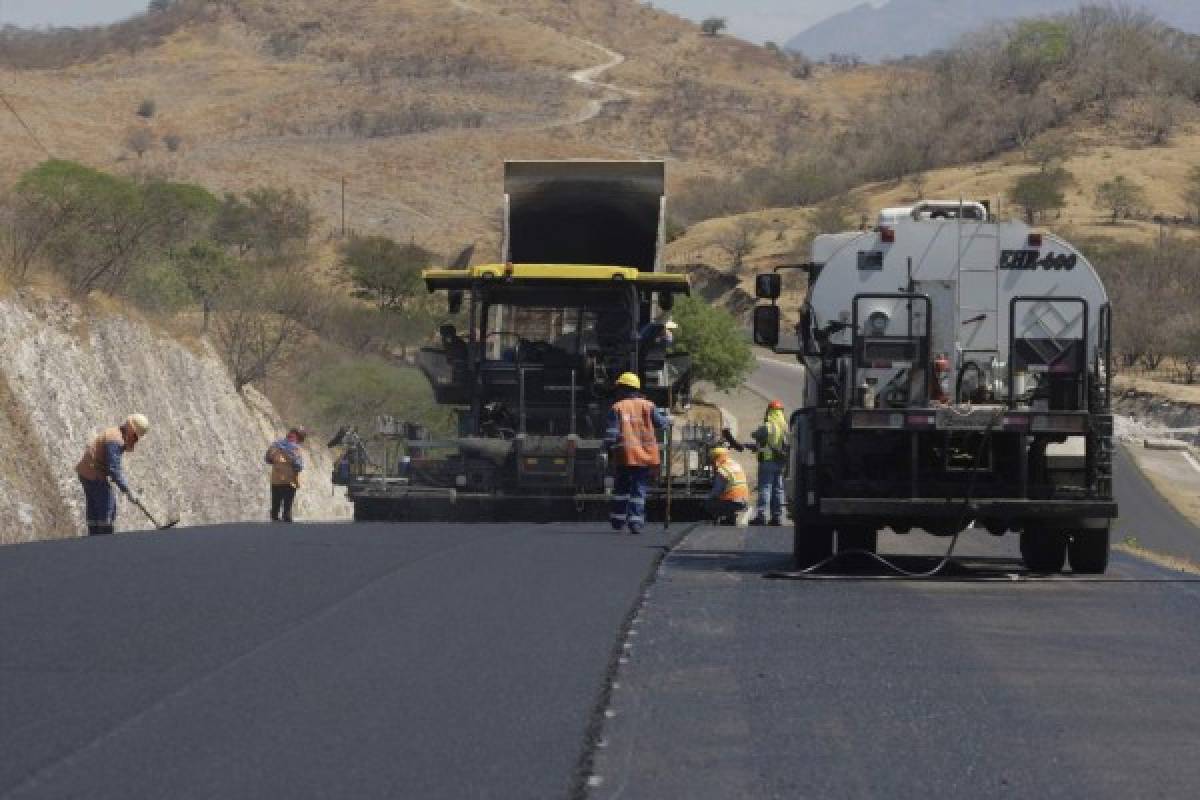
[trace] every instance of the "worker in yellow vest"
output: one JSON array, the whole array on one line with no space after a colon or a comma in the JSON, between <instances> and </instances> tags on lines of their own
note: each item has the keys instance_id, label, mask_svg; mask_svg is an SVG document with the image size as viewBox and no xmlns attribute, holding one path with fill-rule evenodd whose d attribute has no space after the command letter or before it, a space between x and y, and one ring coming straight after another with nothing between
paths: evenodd
<instances>
[{"instance_id":1,"label":"worker in yellow vest","mask_svg":"<svg viewBox=\"0 0 1200 800\"><path fill-rule=\"evenodd\" d=\"M736 524L737 515L748 509L749 488L745 473L740 464L730 456L728 449L719 446L709 451L714 468L714 477L713 486L704 506L706 513L717 520L718 524Z\"/></svg>"},{"instance_id":2,"label":"worker in yellow vest","mask_svg":"<svg viewBox=\"0 0 1200 800\"><path fill-rule=\"evenodd\" d=\"M755 517L750 521L750 525L767 525L768 508L770 514L769 525L782 526L784 503L784 475L789 455L788 440L788 423L782 402L773 399L768 405L762 426L754 431L753 438L757 446L758 462L757 489L757 509Z\"/></svg>"}]
</instances>

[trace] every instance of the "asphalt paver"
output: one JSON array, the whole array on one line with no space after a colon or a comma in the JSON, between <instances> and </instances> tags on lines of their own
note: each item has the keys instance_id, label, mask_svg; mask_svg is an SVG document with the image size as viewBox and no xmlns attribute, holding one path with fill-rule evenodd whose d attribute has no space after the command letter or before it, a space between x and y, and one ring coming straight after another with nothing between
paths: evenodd
<instances>
[{"instance_id":1,"label":"asphalt paver","mask_svg":"<svg viewBox=\"0 0 1200 800\"><path fill-rule=\"evenodd\" d=\"M564 797L570 792L619 632L665 548L665 535L616 535L604 526L452 525L244 525L22 545L0 549L0 798L375 797Z\"/></svg>"}]
</instances>

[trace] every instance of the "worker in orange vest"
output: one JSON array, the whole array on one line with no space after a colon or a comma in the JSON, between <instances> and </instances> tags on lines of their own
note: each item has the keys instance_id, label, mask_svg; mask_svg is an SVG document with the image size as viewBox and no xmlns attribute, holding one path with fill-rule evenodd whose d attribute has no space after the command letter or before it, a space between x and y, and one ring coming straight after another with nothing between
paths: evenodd
<instances>
[{"instance_id":1,"label":"worker in orange vest","mask_svg":"<svg viewBox=\"0 0 1200 800\"><path fill-rule=\"evenodd\" d=\"M748 509L749 490L745 472L739 463L730 456L728 449L719 446L709 451L714 468L714 477L713 486L704 506L706 513L717 520L718 524L736 524L736 516Z\"/></svg>"},{"instance_id":2,"label":"worker in orange vest","mask_svg":"<svg viewBox=\"0 0 1200 800\"><path fill-rule=\"evenodd\" d=\"M85 495L86 521L89 535L113 534L117 507L113 484L127 497L134 498L126 478L122 464L124 454L133 451L137 443L149 430L149 422L143 414L131 414L120 426L106 429L90 442L75 468Z\"/></svg>"},{"instance_id":3,"label":"worker in orange vest","mask_svg":"<svg viewBox=\"0 0 1200 800\"><path fill-rule=\"evenodd\" d=\"M648 487L653 471L661 465L657 431L668 429L670 425L669 416L640 394L641 385L639 376L627 371L616 380L617 398L609 412L605 440L615 467L615 483L609 522L617 532L627 525L631 534L640 534L646 522L645 506Z\"/></svg>"}]
</instances>

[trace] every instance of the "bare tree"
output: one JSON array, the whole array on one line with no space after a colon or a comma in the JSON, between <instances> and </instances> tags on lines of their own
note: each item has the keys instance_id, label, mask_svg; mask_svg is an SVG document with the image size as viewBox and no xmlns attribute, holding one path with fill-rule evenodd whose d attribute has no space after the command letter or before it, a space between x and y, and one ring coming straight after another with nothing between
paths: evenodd
<instances>
[{"instance_id":1,"label":"bare tree","mask_svg":"<svg viewBox=\"0 0 1200 800\"><path fill-rule=\"evenodd\" d=\"M709 17L701 22L701 30L704 35L714 37L718 35L727 28L727 19L720 17Z\"/></svg>"},{"instance_id":2,"label":"bare tree","mask_svg":"<svg viewBox=\"0 0 1200 800\"><path fill-rule=\"evenodd\" d=\"M1099 185L1096 192L1096 201L1102 207L1112 211L1111 224L1116 224L1122 217L1127 218L1146 205L1146 197L1144 189L1127 178L1123 175L1118 175L1113 178Z\"/></svg>"},{"instance_id":3,"label":"bare tree","mask_svg":"<svg viewBox=\"0 0 1200 800\"><path fill-rule=\"evenodd\" d=\"M155 137L153 131L147 127L139 126L130 129L127 133L124 142L126 148L135 153L139 159L143 157L145 153L151 150L155 145Z\"/></svg>"},{"instance_id":4,"label":"bare tree","mask_svg":"<svg viewBox=\"0 0 1200 800\"><path fill-rule=\"evenodd\" d=\"M239 391L250 383L266 380L276 374L301 345L309 322L320 317L321 301L308 287L297 281L276 280L265 270L245 275L221 297L220 309L213 319L213 332L217 348L229 369L235 385Z\"/></svg>"},{"instance_id":5,"label":"bare tree","mask_svg":"<svg viewBox=\"0 0 1200 800\"><path fill-rule=\"evenodd\" d=\"M731 268L736 274L743 269L745 257L753 251L755 242L762 229L762 225L758 220L743 218L734 222L732 226L718 237L715 244L727 253L731 261Z\"/></svg>"}]
</instances>

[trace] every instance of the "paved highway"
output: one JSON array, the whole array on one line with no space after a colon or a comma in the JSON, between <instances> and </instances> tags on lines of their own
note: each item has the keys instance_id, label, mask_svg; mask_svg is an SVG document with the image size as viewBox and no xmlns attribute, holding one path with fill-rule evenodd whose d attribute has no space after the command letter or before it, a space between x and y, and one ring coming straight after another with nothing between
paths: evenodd
<instances>
[{"instance_id":1,"label":"paved highway","mask_svg":"<svg viewBox=\"0 0 1200 800\"><path fill-rule=\"evenodd\" d=\"M599 527L511 525L457 526L248 525L0 547L0 798L393 798L551 798L569 795L621 628L667 544L662 535L620 536Z\"/></svg>"},{"instance_id":2,"label":"paved highway","mask_svg":"<svg viewBox=\"0 0 1200 800\"><path fill-rule=\"evenodd\" d=\"M1199 583L1118 554L1106 579L1030 580L1019 565L1016 537L964 536L965 567L945 581L887 581L877 572L816 580L769 579L790 564L788 530L697 527L656 571L669 542L660 532L636 539L597 526L237 525L0 548L0 798L320 797L535 798L593 797L1190 797L1200 779ZM1151 545L1151 531L1169 531L1182 548L1197 537L1125 463L1119 489L1134 536ZM923 568L947 543L917 534L881 537L882 550ZM767 393L792 394L796 372L783 364L762 368L754 380Z\"/></svg>"}]
</instances>

